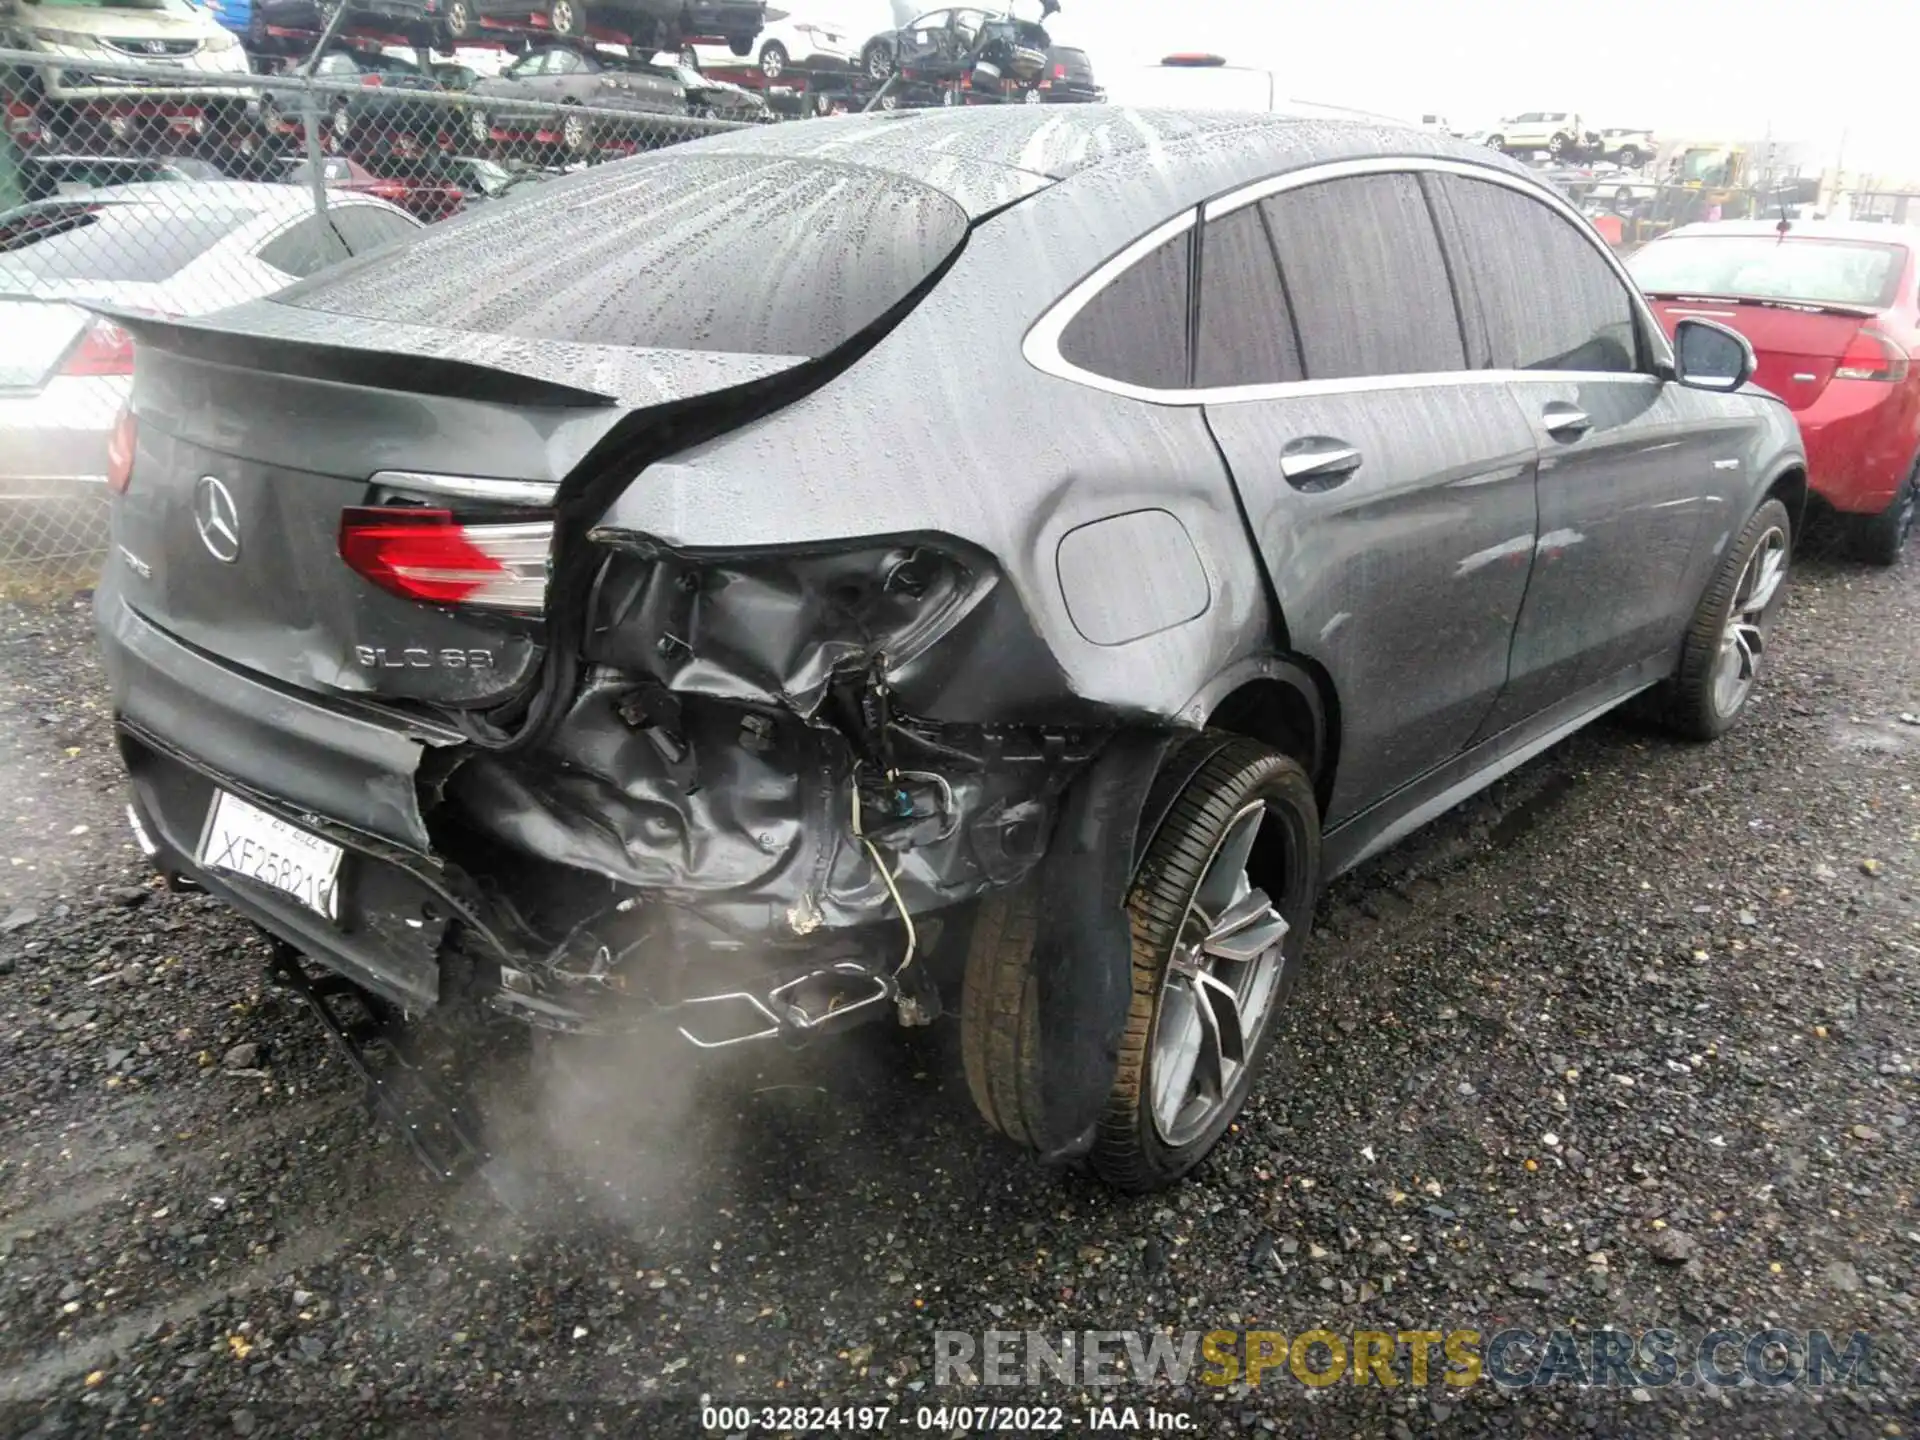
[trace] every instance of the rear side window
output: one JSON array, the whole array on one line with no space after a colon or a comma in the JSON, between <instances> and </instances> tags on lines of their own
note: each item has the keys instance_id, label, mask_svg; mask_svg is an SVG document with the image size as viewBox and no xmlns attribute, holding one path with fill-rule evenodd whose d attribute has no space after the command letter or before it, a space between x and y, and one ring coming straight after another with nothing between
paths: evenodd
<instances>
[{"instance_id":1,"label":"rear side window","mask_svg":"<svg viewBox=\"0 0 1920 1440\"><path fill-rule=\"evenodd\" d=\"M1160 245L1103 288L1069 323L1060 339L1060 355L1070 363L1091 373L1126 383L1154 389L1181 389L1188 386L1189 234L1183 233Z\"/></svg>"},{"instance_id":2,"label":"rear side window","mask_svg":"<svg viewBox=\"0 0 1920 1440\"><path fill-rule=\"evenodd\" d=\"M1206 224L1203 242L1196 384L1204 388L1289 382L1305 378L1298 338L1260 206L1253 204Z\"/></svg>"},{"instance_id":3,"label":"rear side window","mask_svg":"<svg viewBox=\"0 0 1920 1440\"><path fill-rule=\"evenodd\" d=\"M331 263L345 257L342 243L327 223L317 215L300 221L281 232L260 248L258 259L286 275L298 278L309 276Z\"/></svg>"},{"instance_id":4,"label":"rear side window","mask_svg":"<svg viewBox=\"0 0 1920 1440\"><path fill-rule=\"evenodd\" d=\"M411 236L421 228L407 216L367 204L348 204L331 208L330 213L334 226L351 254L360 255L391 242Z\"/></svg>"},{"instance_id":5,"label":"rear side window","mask_svg":"<svg viewBox=\"0 0 1920 1440\"><path fill-rule=\"evenodd\" d=\"M1260 204L1277 253L1307 380L1456 371L1467 367L1453 291L1433 221L1418 179L1410 174L1380 174L1328 181L1277 194Z\"/></svg>"},{"instance_id":6,"label":"rear side window","mask_svg":"<svg viewBox=\"0 0 1920 1440\"><path fill-rule=\"evenodd\" d=\"M1540 201L1502 185L1451 175L1432 176L1445 200L1466 289L1475 294L1486 323L1493 368L1624 373L1637 370L1639 351L1636 310L1627 288L1591 240L1578 227Z\"/></svg>"},{"instance_id":7,"label":"rear side window","mask_svg":"<svg viewBox=\"0 0 1920 1440\"><path fill-rule=\"evenodd\" d=\"M380 252L273 297L304 308L488 334L612 345L816 358L829 353L892 310L939 270L966 237L967 216L949 197L919 182L869 168L763 156L656 153L546 182L539 205L488 206L420 231L412 243Z\"/></svg>"}]
</instances>

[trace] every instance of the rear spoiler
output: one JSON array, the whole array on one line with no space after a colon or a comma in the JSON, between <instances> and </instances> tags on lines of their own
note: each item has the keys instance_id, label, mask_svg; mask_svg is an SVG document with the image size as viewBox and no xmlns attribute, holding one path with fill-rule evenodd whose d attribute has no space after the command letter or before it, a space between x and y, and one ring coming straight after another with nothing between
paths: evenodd
<instances>
[{"instance_id":1,"label":"rear spoiler","mask_svg":"<svg viewBox=\"0 0 1920 1440\"><path fill-rule=\"evenodd\" d=\"M1698 294L1664 290L1645 290L1644 294L1650 299L1689 304L1731 304L1792 311L1797 313L1841 315L1865 319L1873 318L1882 312L1878 307L1821 301L1799 301L1775 297Z\"/></svg>"},{"instance_id":2,"label":"rear spoiler","mask_svg":"<svg viewBox=\"0 0 1920 1440\"><path fill-rule=\"evenodd\" d=\"M259 334L183 318L161 318L147 312L101 303L74 302L130 332L137 344L198 361L247 370L412 393L528 407L555 408L600 408L620 404L616 396L446 356L346 346L312 340Z\"/></svg>"}]
</instances>

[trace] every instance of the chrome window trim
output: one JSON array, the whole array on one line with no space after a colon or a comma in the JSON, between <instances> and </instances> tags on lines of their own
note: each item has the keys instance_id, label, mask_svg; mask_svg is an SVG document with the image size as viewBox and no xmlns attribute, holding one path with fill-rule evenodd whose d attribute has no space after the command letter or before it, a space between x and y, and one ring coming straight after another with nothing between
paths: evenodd
<instances>
[{"instance_id":1,"label":"chrome window trim","mask_svg":"<svg viewBox=\"0 0 1920 1440\"><path fill-rule=\"evenodd\" d=\"M1122 248L1061 297L1030 328L1021 346L1025 361L1046 374L1125 398L1172 406L1243 403L1292 397L1484 383L1568 383L1621 382L1664 383L1660 371L1672 369L1672 353L1663 331L1623 264L1597 237L1577 210L1538 182L1488 165L1429 156L1376 156L1325 163L1256 181L1179 214ZM1444 173L1501 185L1544 204L1570 223L1608 264L1628 294L1656 366L1656 373L1488 369L1298 381L1204 388L1165 389L1135 385L1090 372L1066 360L1058 347L1065 330L1094 297L1159 245L1193 229L1202 215L1209 222L1281 193L1325 181L1388 173Z\"/></svg>"},{"instance_id":2,"label":"chrome window trim","mask_svg":"<svg viewBox=\"0 0 1920 1440\"><path fill-rule=\"evenodd\" d=\"M416 493L506 504L543 507L552 506L559 487L557 482L458 476L396 470L382 470L369 477L370 484Z\"/></svg>"},{"instance_id":3,"label":"chrome window trim","mask_svg":"<svg viewBox=\"0 0 1920 1440\"><path fill-rule=\"evenodd\" d=\"M1165 242L1192 231L1198 222L1199 210L1196 206L1183 211L1136 239L1102 264L1072 288L1031 326L1023 342L1023 357L1037 369L1061 379L1133 398L1161 403L1194 404L1191 390L1166 390L1140 386L1098 375L1068 362L1058 347L1065 330L1087 305L1113 281Z\"/></svg>"}]
</instances>

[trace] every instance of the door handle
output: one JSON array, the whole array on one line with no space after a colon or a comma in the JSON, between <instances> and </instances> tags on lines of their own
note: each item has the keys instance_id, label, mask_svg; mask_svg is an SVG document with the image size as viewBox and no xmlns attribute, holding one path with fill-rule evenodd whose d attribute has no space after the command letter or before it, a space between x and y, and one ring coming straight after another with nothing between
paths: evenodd
<instances>
[{"instance_id":1,"label":"door handle","mask_svg":"<svg viewBox=\"0 0 1920 1440\"><path fill-rule=\"evenodd\" d=\"M1308 436L1288 442L1280 452L1280 466L1283 477L1297 489L1310 492L1324 491L1343 483L1361 466L1361 451L1341 439L1322 436Z\"/></svg>"},{"instance_id":2,"label":"door handle","mask_svg":"<svg viewBox=\"0 0 1920 1440\"><path fill-rule=\"evenodd\" d=\"M1548 433L1558 439L1570 441L1580 437L1592 430L1592 421L1586 413L1571 405L1563 402L1555 402L1547 406L1542 416L1543 426Z\"/></svg>"}]
</instances>

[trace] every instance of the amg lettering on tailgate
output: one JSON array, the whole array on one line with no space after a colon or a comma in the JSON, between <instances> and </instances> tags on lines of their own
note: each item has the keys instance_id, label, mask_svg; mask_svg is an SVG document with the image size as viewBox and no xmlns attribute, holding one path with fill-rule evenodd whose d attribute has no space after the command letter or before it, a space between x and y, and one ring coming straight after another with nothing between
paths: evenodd
<instances>
[{"instance_id":1,"label":"amg lettering on tailgate","mask_svg":"<svg viewBox=\"0 0 1920 1440\"><path fill-rule=\"evenodd\" d=\"M355 646L355 657L362 666L379 669L491 669L495 664L492 650L477 648L447 648L435 650L423 647L392 649L384 647Z\"/></svg>"}]
</instances>

